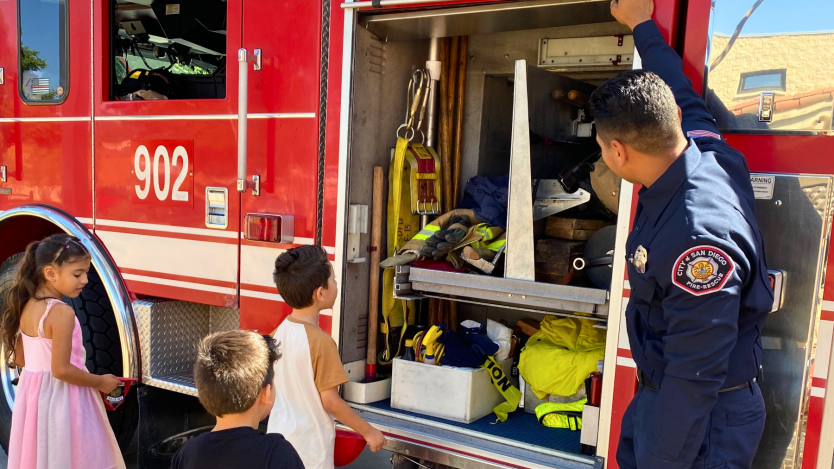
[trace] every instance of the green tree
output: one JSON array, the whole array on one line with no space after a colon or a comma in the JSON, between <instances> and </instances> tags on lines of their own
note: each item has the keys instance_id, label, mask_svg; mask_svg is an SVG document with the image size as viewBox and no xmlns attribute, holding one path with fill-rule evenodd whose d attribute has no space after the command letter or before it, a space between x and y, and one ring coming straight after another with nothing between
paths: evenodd
<instances>
[{"instance_id":1,"label":"green tree","mask_svg":"<svg viewBox=\"0 0 834 469\"><path fill-rule=\"evenodd\" d=\"M20 53L21 67L23 71L40 71L48 66L47 62L39 57L39 52L31 49L21 44L20 49Z\"/></svg>"}]
</instances>

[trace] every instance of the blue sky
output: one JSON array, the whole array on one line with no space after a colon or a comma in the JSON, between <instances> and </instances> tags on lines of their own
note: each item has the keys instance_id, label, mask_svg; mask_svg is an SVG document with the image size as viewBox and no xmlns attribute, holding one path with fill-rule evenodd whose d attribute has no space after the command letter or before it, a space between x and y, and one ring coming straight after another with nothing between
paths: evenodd
<instances>
[{"instance_id":1,"label":"blue sky","mask_svg":"<svg viewBox=\"0 0 834 469\"><path fill-rule=\"evenodd\" d=\"M834 0L764 0L746 23L741 34L786 33L820 31L834 31ZM753 5L756 0L715 0L715 13L713 27L714 33L732 34L739 22Z\"/></svg>"},{"instance_id":2,"label":"blue sky","mask_svg":"<svg viewBox=\"0 0 834 469\"><path fill-rule=\"evenodd\" d=\"M58 46L59 16L59 9L64 7L63 2L60 3L56 0L20 0L21 13L20 15L22 39L22 44L39 52L39 57L46 60L48 67L40 71L41 76L49 78L51 88L57 88L59 84L60 63L59 59L60 53Z\"/></svg>"}]
</instances>

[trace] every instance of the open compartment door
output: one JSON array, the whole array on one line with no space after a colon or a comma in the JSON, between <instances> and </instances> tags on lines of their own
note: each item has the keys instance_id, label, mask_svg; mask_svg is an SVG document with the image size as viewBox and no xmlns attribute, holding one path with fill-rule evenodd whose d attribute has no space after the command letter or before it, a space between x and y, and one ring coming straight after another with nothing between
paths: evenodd
<instances>
[{"instance_id":1,"label":"open compartment door","mask_svg":"<svg viewBox=\"0 0 834 469\"><path fill-rule=\"evenodd\" d=\"M575 90L587 96L594 90L594 86L562 75L538 69L524 60L517 60L513 76L513 107L509 191L505 269L503 278L499 277L441 272L411 267L407 281L411 282L411 288L428 296L453 297L458 301L507 307L556 314L588 313L604 319L608 314L608 291L603 289L535 282L535 249L534 220L558 212L554 205L572 203L568 197L548 198L538 186L534 192L534 185L553 184L562 189L557 180L535 179L531 156L531 135L566 143L580 143L581 139L574 130L575 120L572 106L566 102L554 99L553 92L557 90ZM566 195L563 190L559 190L560 195Z\"/></svg>"}]
</instances>

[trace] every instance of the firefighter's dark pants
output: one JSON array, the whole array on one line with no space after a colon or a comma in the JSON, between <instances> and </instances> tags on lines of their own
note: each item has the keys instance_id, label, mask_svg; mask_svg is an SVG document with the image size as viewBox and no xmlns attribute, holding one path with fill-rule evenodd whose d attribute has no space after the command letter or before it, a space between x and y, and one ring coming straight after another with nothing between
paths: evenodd
<instances>
[{"instance_id":1,"label":"firefighter's dark pants","mask_svg":"<svg viewBox=\"0 0 834 469\"><path fill-rule=\"evenodd\" d=\"M766 411L761 391L756 382L752 382L750 387L719 394L717 402L710 415L706 435L701 444L694 462L658 462L662 467L670 469L750 469L764 429ZM637 393L625 412L622 423L622 429L617 454L617 461L621 469L645 469L637 466L638 455L654 452L643 444L647 430L651 424L644 416L648 414L641 410L651 408L658 393L640 385ZM649 455L649 458L639 457L640 460L657 459Z\"/></svg>"}]
</instances>

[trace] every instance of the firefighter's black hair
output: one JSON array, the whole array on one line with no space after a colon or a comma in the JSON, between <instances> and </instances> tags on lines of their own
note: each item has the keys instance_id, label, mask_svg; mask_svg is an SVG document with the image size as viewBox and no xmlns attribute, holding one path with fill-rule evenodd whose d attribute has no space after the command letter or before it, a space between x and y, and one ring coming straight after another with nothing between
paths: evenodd
<instances>
[{"instance_id":1,"label":"firefighter's black hair","mask_svg":"<svg viewBox=\"0 0 834 469\"><path fill-rule=\"evenodd\" d=\"M657 75L651 72L642 70L632 70L623 73L607 81L592 93L589 102L589 110L593 117L597 133L602 141L608 145L613 139L629 145L638 151L650 155L659 154L675 146L679 140L678 136L681 132L681 124L674 95L668 85Z\"/></svg>"}]
</instances>

